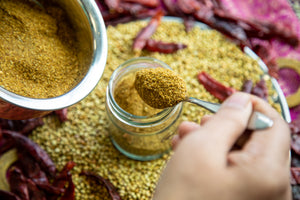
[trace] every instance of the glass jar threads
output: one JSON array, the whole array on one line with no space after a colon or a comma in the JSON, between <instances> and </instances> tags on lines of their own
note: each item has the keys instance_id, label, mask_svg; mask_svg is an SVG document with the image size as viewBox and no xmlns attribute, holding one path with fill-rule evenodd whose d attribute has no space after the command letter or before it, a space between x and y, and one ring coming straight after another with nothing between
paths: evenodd
<instances>
[{"instance_id":1,"label":"glass jar threads","mask_svg":"<svg viewBox=\"0 0 300 200\"><path fill-rule=\"evenodd\" d=\"M139 70L146 68L152 68L161 67L171 69L168 65L163 62L153 58L143 57L131 59L123 63L114 71L110 79L106 92L106 110L109 121L109 132L111 140L115 147L123 154L130 158L143 161L156 159L160 157L164 154L170 151L171 145L171 139L177 128L179 122L182 109L182 103L172 107L161 110L154 109L144 103L142 99L138 95L134 87L135 73Z\"/></svg>"}]
</instances>

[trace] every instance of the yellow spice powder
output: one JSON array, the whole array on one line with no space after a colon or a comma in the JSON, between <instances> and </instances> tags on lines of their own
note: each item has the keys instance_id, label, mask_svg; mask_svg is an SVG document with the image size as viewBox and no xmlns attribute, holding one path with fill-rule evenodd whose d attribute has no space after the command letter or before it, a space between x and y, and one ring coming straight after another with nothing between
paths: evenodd
<instances>
[{"instance_id":1,"label":"yellow spice powder","mask_svg":"<svg viewBox=\"0 0 300 200\"><path fill-rule=\"evenodd\" d=\"M78 81L81 70L78 62L75 33L68 21L66 14L61 8L53 5L45 5L45 10L30 1L24 0L0 0L0 86L19 95L36 98L47 98L61 95L72 88Z\"/></svg>"},{"instance_id":2,"label":"yellow spice powder","mask_svg":"<svg viewBox=\"0 0 300 200\"><path fill-rule=\"evenodd\" d=\"M161 109L174 106L182 101L186 98L187 94L186 84L184 80L177 74L173 71L169 69L159 67L157 68L148 68L140 70L136 73L135 83L135 87L138 93L143 100L149 105L154 108Z\"/></svg>"},{"instance_id":3,"label":"yellow spice powder","mask_svg":"<svg viewBox=\"0 0 300 200\"><path fill-rule=\"evenodd\" d=\"M131 73L121 79L117 84L114 91L114 98L116 102L122 109L131 114L138 116L148 116L153 115L157 113L162 110L153 108L148 105L142 100L137 91L135 88L134 82L135 78L135 73Z\"/></svg>"}]
</instances>

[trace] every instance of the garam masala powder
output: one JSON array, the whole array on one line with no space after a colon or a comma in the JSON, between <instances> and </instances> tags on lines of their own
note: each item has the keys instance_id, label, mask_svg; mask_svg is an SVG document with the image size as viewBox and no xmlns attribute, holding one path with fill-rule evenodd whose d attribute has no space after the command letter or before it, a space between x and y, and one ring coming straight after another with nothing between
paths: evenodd
<instances>
[{"instance_id":1,"label":"garam masala powder","mask_svg":"<svg viewBox=\"0 0 300 200\"><path fill-rule=\"evenodd\" d=\"M75 32L72 28L63 9L55 5L51 5L48 1L42 7L29 0L0 0L0 86L10 91L23 96L34 98L47 98L61 95L73 88L81 77L77 77L81 74L82 69L78 61L78 51L76 47L76 41Z\"/></svg>"},{"instance_id":2,"label":"garam masala powder","mask_svg":"<svg viewBox=\"0 0 300 200\"><path fill-rule=\"evenodd\" d=\"M116 102L122 109L131 114L138 116L148 116L153 115L161 111L160 109L156 109L150 106L144 101L143 100L138 93L135 87L135 79L136 73L131 73L121 79L117 84L114 91L114 98Z\"/></svg>"},{"instance_id":3,"label":"garam masala powder","mask_svg":"<svg viewBox=\"0 0 300 200\"><path fill-rule=\"evenodd\" d=\"M150 68L144 69L137 71L134 84L137 91L141 98L149 105L154 108L163 109L168 107L172 107L176 105L182 101L187 97L187 91L186 84L183 78L181 78L178 74L173 71L169 69L159 67L157 68Z\"/></svg>"}]
</instances>

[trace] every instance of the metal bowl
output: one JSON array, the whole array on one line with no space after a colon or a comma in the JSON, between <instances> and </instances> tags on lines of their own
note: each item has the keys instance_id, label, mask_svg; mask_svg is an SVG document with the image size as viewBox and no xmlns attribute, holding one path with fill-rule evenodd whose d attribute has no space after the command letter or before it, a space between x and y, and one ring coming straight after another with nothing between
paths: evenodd
<instances>
[{"instance_id":1,"label":"metal bowl","mask_svg":"<svg viewBox=\"0 0 300 200\"><path fill-rule=\"evenodd\" d=\"M79 56L80 64L86 66L86 71L84 73L83 77L75 87L63 95L51 98L44 99L30 98L18 95L0 87L0 118L18 120L40 117L53 111L68 107L80 101L88 95L92 91L99 81L103 73L105 67L107 56L107 41L106 28L101 14L94 0L69 0L67 1L53 0L53 2L58 3L67 13L76 32L80 47L79 46L80 51Z\"/></svg>"}]
</instances>

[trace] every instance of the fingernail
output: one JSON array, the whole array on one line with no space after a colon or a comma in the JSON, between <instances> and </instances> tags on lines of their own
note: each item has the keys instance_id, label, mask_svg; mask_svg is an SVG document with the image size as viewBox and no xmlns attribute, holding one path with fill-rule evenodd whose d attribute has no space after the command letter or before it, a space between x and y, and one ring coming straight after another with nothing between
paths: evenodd
<instances>
[{"instance_id":1,"label":"fingernail","mask_svg":"<svg viewBox=\"0 0 300 200\"><path fill-rule=\"evenodd\" d=\"M236 93L235 93L231 96L224 102L222 106L223 106L234 108L243 109L247 106L250 101L250 95L243 93L238 92Z\"/></svg>"}]
</instances>

